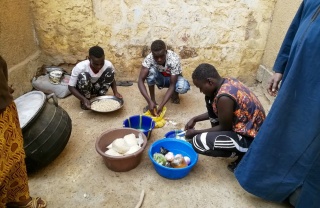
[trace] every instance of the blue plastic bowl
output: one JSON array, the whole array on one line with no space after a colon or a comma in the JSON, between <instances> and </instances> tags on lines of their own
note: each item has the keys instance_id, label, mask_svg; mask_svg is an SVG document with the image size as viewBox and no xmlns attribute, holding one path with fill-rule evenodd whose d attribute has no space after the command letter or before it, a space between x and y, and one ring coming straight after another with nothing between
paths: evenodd
<instances>
[{"instance_id":1,"label":"blue plastic bowl","mask_svg":"<svg viewBox=\"0 0 320 208\"><path fill-rule=\"evenodd\" d=\"M153 121L151 117L146 116L142 115L136 115L132 116L123 121L123 127L132 128L139 130L145 134L148 139L150 138L152 130L155 126L155 122Z\"/></svg>"},{"instance_id":2,"label":"blue plastic bowl","mask_svg":"<svg viewBox=\"0 0 320 208\"><path fill-rule=\"evenodd\" d=\"M176 135L182 132L182 130L173 130L171 131L170 131L165 134L165 138L175 138L178 136Z\"/></svg>"},{"instance_id":3,"label":"blue plastic bowl","mask_svg":"<svg viewBox=\"0 0 320 208\"><path fill-rule=\"evenodd\" d=\"M157 173L161 176L168 179L180 179L188 175L191 170L196 164L198 160L198 155L194 150L190 144L184 141L179 140L172 138L164 138L153 143L149 149L148 153L149 157L152 162ZM166 148L167 150L172 151L174 155L178 154L182 154L184 156L188 156L190 159L190 163L187 167L181 168L172 168L163 166L157 163L153 158L153 154L157 152L159 153L160 151L160 147Z\"/></svg>"}]
</instances>

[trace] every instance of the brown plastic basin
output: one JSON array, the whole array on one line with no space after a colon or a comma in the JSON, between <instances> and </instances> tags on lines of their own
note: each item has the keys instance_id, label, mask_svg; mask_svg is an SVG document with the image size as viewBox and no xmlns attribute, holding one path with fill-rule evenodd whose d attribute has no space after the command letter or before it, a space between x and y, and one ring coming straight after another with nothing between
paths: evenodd
<instances>
[{"instance_id":1,"label":"brown plastic basin","mask_svg":"<svg viewBox=\"0 0 320 208\"><path fill-rule=\"evenodd\" d=\"M137 138L141 132L141 131L131 128L119 128L117 129L108 130L104 132L97 138L95 146L97 152L101 155L103 159L105 164L110 170L118 172L123 172L131 170L138 166L141 161L142 155L147 143L147 138L143 133L141 134L144 142L143 143L142 147L136 152L132 154L124 156L113 156L105 154L105 152L107 149L106 147L110 144L116 139L118 138L122 138L126 135L133 133Z\"/></svg>"}]
</instances>

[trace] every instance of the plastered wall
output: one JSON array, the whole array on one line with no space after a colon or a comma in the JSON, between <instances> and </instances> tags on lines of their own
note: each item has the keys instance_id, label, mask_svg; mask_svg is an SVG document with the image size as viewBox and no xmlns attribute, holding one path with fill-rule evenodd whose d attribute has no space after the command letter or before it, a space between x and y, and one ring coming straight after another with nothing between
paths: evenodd
<instances>
[{"instance_id":1,"label":"plastered wall","mask_svg":"<svg viewBox=\"0 0 320 208\"><path fill-rule=\"evenodd\" d=\"M273 67L274 62L283 40L289 26L296 12L302 1L303 0L280 0L282 1L277 1L272 19L272 23L270 28L266 46L265 50L261 64L262 64L268 68L272 69Z\"/></svg>"},{"instance_id":2,"label":"plastered wall","mask_svg":"<svg viewBox=\"0 0 320 208\"><path fill-rule=\"evenodd\" d=\"M264 89L265 94L269 99L272 103L274 101L274 97L269 96L266 89L268 88L268 83L270 79L273 74L273 65L286 33L289 26L292 20L302 1L303 0L281 0L276 3L272 19L272 23L269 31L266 45L264 53L260 64L257 71L257 79L261 84Z\"/></svg>"},{"instance_id":3,"label":"plastered wall","mask_svg":"<svg viewBox=\"0 0 320 208\"><path fill-rule=\"evenodd\" d=\"M191 74L195 67L204 62L208 62L214 65L222 75L237 77L248 83L254 83L256 72L264 51L275 3L275 0L170 0L163 1L135 0L120 0L116 1L110 0L31 0L35 20L34 23L42 51L47 55L47 64L75 63L86 58L88 47L98 44L105 49L107 59L113 62L118 71L117 75L119 79L124 79L136 81L143 57L149 52L149 47L154 39L163 39L167 45L181 56L185 76L191 80Z\"/></svg>"},{"instance_id":4,"label":"plastered wall","mask_svg":"<svg viewBox=\"0 0 320 208\"><path fill-rule=\"evenodd\" d=\"M9 68L9 81L16 90L14 96L16 97L32 89L30 81L42 64L52 64L57 65L63 63L73 64L86 58L88 47L98 44L104 48L108 59L114 63L118 71L117 75L119 79L131 80L135 81L138 75L142 59L149 51L149 46L153 40L160 38L166 41L169 47L175 51L181 56L185 75L190 81L193 69L202 62L208 62L214 64L222 75L228 75L236 77L249 84L255 81L257 69L259 82L266 73L260 71L270 71L286 31L299 5L301 0L265 1L241 0L229 1L225 0L203 1L190 0L182 1L156 1L136 0L124 1L94 0L90 1L62 0L51 1L47 0L1 0L0 9L0 53L7 60Z\"/></svg>"},{"instance_id":5,"label":"plastered wall","mask_svg":"<svg viewBox=\"0 0 320 208\"><path fill-rule=\"evenodd\" d=\"M33 25L32 12L30 6L30 2L27 0L1 0L0 5L0 54L7 62L9 70L9 83L15 89L14 98L32 89L30 82L35 73L37 68L40 64L40 59L41 53L38 48L37 42Z\"/></svg>"}]
</instances>

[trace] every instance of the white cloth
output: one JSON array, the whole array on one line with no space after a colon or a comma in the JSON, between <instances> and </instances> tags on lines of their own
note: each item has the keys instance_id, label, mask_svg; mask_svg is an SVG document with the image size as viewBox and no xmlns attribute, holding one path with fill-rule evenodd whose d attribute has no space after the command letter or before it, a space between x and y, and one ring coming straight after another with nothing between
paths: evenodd
<instances>
[{"instance_id":1,"label":"white cloth","mask_svg":"<svg viewBox=\"0 0 320 208\"><path fill-rule=\"evenodd\" d=\"M66 97L71 94L68 88L68 83L70 79L70 76L68 75L64 75L63 78L59 84L54 84L50 83L49 78L49 74L45 74L47 75L40 76L36 78L35 76L32 80L32 86L36 89L45 93L45 94L49 94L54 93L58 98L62 98Z\"/></svg>"},{"instance_id":2,"label":"white cloth","mask_svg":"<svg viewBox=\"0 0 320 208\"><path fill-rule=\"evenodd\" d=\"M143 66L149 69L152 67L153 67L160 72L164 72L170 75L178 75L182 73L182 70L179 56L174 52L170 50L167 50L165 66L159 65L156 62L153 57L152 53L148 54L142 63L142 67Z\"/></svg>"},{"instance_id":3,"label":"white cloth","mask_svg":"<svg viewBox=\"0 0 320 208\"><path fill-rule=\"evenodd\" d=\"M104 65L99 72L95 74L92 70L90 66L90 62L89 60L85 60L80 62L73 68L71 75L71 77L69 81L69 86L76 86L77 81L79 73L87 72L90 74L91 78L91 82L94 83L99 79L102 74L107 68L111 68L113 73L114 71L115 73L115 69L113 65L110 61L106 60L105 59Z\"/></svg>"}]
</instances>

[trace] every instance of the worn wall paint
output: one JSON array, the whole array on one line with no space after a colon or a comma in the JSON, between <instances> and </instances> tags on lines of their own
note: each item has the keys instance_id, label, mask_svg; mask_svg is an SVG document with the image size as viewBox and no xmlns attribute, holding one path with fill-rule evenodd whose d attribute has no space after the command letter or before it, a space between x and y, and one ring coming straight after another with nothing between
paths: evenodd
<instances>
[{"instance_id":1,"label":"worn wall paint","mask_svg":"<svg viewBox=\"0 0 320 208\"><path fill-rule=\"evenodd\" d=\"M40 58L41 54L38 48L37 41L33 24L32 13L29 0L1 0L0 7L0 53L7 62L9 71L9 84L15 89L14 96L15 98L32 89L31 83L30 81L35 74L36 70L40 63Z\"/></svg>"},{"instance_id":2,"label":"worn wall paint","mask_svg":"<svg viewBox=\"0 0 320 208\"><path fill-rule=\"evenodd\" d=\"M31 0L35 19L35 24L40 46L52 64L73 63L86 58L88 47L98 44L105 49L107 59L114 63L118 71L117 76L121 79L137 80L142 60L153 40L162 39L176 52L181 56L185 76L190 80L193 69L201 63L208 62L216 66L221 74L240 78L248 83L253 83L257 67L261 60L265 46L274 6L276 0L169 0L163 1L131 0L121 0L117 1L107 0L58 0L54 1L46 0Z\"/></svg>"},{"instance_id":3,"label":"worn wall paint","mask_svg":"<svg viewBox=\"0 0 320 208\"><path fill-rule=\"evenodd\" d=\"M274 12L272 24L270 28L264 55L261 64L265 65L268 68L272 70L274 62L288 28L296 12L302 1L303 0L283 0L277 2Z\"/></svg>"},{"instance_id":4,"label":"worn wall paint","mask_svg":"<svg viewBox=\"0 0 320 208\"><path fill-rule=\"evenodd\" d=\"M30 4L28 0L1 0L0 7L1 14L0 21L0 52L7 62L10 67L19 63L35 52L37 50L37 46L35 43L34 29L32 26L32 17L30 8Z\"/></svg>"},{"instance_id":5,"label":"worn wall paint","mask_svg":"<svg viewBox=\"0 0 320 208\"><path fill-rule=\"evenodd\" d=\"M198 3L194 1L164 2L163 5L156 1L120 1L115 3L111 1L88 1L82 2L61 0L53 2L47 1L30 1L34 12L30 12L29 0L2 0L0 6L0 54L8 61L10 82L16 88L15 97L16 97L32 89L30 79L35 75L37 68L44 64L74 63L85 58L88 49L91 45L100 44L106 49L107 57L117 66L120 78L135 80L139 70L142 58L149 52L149 46L154 39L162 38L181 56L185 75L189 79L193 70L199 63L206 62L213 63L223 75L237 76L247 83L251 80L251 74L255 74L262 52L264 52L261 64L263 69L271 70L276 56L286 31L298 7L302 0L291 1L287 0L277 2L274 10L273 6L274 2L260 1L202 1ZM37 35L40 36L41 49L48 55L44 57L38 47ZM272 22L269 31L270 14ZM258 75L261 79L261 69ZM32 18L33 14L35 16L34 23ZM38 26L35 32L34 25ZM264 47L267 35L267 42Z\"/></svg>"},{"instance_id":6,"label":"worn wall paint","mask_svg":"<svg viewBox=\"0 0 320 208\"><path fill-rule=\"evenodd\" d=\"M296 12L302 1L303 0L284 0L280 1L277 1L272 19L272 23L269 31L266 45L263 57L257 72L257 78L256 76L257 81L261 83L262 88L264 88L264 92L265 96L269 99L271 103L274 101L274 97L270 96L267 92L267 88L269 87L269 82L273 75L273 69L274 63L282 43L285 35L289 27Z\"/></svg>"}]
</instances>

